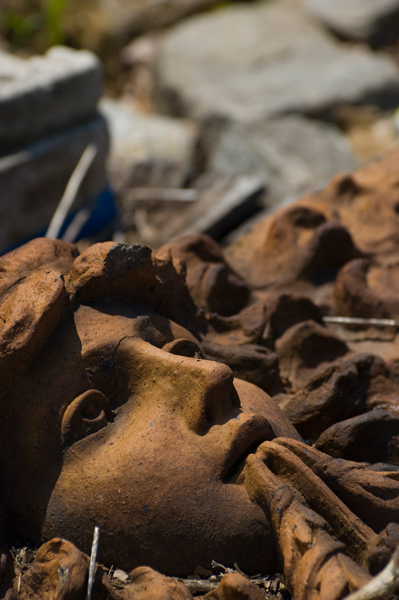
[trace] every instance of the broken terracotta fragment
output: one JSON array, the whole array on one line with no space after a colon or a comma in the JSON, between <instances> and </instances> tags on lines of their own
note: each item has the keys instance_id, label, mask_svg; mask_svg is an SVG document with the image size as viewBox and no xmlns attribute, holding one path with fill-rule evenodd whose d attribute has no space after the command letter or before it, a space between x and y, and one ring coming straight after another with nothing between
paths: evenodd
<instances>
[{"instance_id":1,"label":"broken terracotta fragment","mask_svg":"<svg viewBox=\"0 0 399 600\"><path fill-rule=\"evenodd\" d=\"M330 307L334 281L340 268L349 261L363 256L361 251L355 245L349 232L341 223L327 220L325 215L316 208L296 203L263 220L248 234L240 238L232 245L226 249L226 256L229 262L258 297L266 301L277 294L294 294L308 297L325 310Z\"/></svg>"},{"instance_id":2,"label":"broken terracotta fragment","mask_svg":"<svg viewBox=\"0 0 399 600\"><path fill-rule=\"evenodd\" d=\"M337 313L344 316L390 319L399 320L399 305L397 300L399 291L399 255L396 253L377 257L372 260L357 260L349 262L339 273L335 284L334 301Z\"/></svg>"},{"instance_id":3,"label":"broken terracotta fragment","mask_svg":"<svg viewBox=\"0 0 399 600\"><path fill-rule=\"evenodd\" d=\"M341 420L323 431L314 446L333 457L344 457L349 460L373 463L386 463L399 466L399 415L380 409L375 409L370 412L355 416L346 420Z\"/></svg>"},{"instance_id":4,"label":"broken terracotta fragment","mask_svg":"<svg viewBox=\"0 0 399 600\"><path fill-rule=\"evenodd\" d=\"M391 377L388 367L380 357L372 355L349 354L335 360L328 366L324 365L324 369L316 366L313 377L304 383L295 394L279 396L276 400L300 433L306 439L315 441L325 430L338 423L370 411L383 410L392 415L394 422L399 392L398 383ZM356 441L358 452L356 460L366 460L370 462L383 462L384 451L378 445L368 444L367 449L361 444L361 436ZM343 450L346 445L339 444L333 455L351 460L355 457ZM394 456L394 448L398 447L395 434L386 439L385 449L390 443L392 459ZM382 421L381 428L386 428ZM339 447L342 454L337 453ZM363 459L359 457L364 453Z\"/></svg>"},{"instance_id":5,"label":"broken terracotta fragment","mask_svg":"<svg viewBox=\"0 0 399 600\"><path fill-rule=\"evenodd\" d=\"M273 292L293 293L309 297L327 313L335 312L336 307L332 295L335 280L340 269L354 259L365 259L365 266L368 258L392 254L392 258L383 259L371 267L367 282L358 282L366 276L357 270L357 282L352 293L350 281L346 286L351 294L356 296L351 304L360 301L359 309L362 314L362 294L356 294L361 287L367 295L363 302L368 308L367 317L379 301L388 302L390 309L384 311L380 306L376 316L394 310L394 303L389 300L394 295L392 284L396 286L395 255L399 248L398 224L399 190L399 177L397 168L399 153L397 149L361 168L354 173L336 176L324 190L312 193L262 220L247 234L240 237L226 249L225 256L234 269L260 298L266 298ZM342 302L343 291L337 293ZM348 279L352 271L348 264Z\"/></svg>"},{"instance_id":6,"label":"broken terracotta fragment","mask_svg":"<svg viewBox=\"0 0 399 600\"><path fill-rule=\"evenodd\" d=\"M192 235L179 238L158 250L156 256L160 258L169 257L174 261L184 262L187 285L193 301L200 310L198 321L198 334L207 356L228 365L236 376L256 385L273 395L283 391L283 385L279 373L277 356L268 345L264 335L267 320L267 311L264 303L256 299L251 291L225 260L222 250L214 240L205 235Z\"/></svg>"}]
</instances>

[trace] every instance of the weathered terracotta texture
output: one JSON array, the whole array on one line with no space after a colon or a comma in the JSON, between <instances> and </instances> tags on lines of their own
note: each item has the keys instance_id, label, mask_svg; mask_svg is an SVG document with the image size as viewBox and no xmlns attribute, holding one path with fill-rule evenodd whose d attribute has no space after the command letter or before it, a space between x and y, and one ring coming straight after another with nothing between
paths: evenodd
<instances>
[{"instance_id":1,"label":"weathered terracotta texture","mask_svg":"<svg viewBox=\"0 0 399 600\"><path fill-rule=\"evenodd\" d=\"M302 280L291 278L292 261L278 269L272 256L266 267L274 269L278 280L262 291L244 285L243 278L236 273L226 259L226 255L216 243L205 236L188 236L177 240L159 251L159 255L170 255L185 262L188 287L194 302L201 307L200 332L202 345L208 357L227 363L236 374L258 385L274 396L299 431L306 439L315 441L329 426L378 408L392 413L394 421L399 405L399 381L396 375L399 349L392 345L388 354L389 364L372 354L375 345L367 332L356 332L360 340L366 339L364 348L347 342L324 324L321 311L304 292L316 300L321 287L329 291L328 312L334 310L343 315L371 316L373 312L364 313L362 307L369 297L363 288L353 300L353 312L340 310L338 299L341 279L352 267L368 261L361 259L353 259L339 271L336 284L333 277L338 270L329 271L331 281L318 287L308 281L305 286ZM387 460L387 455L396 465L399 452L398 438L392 429L382 426L385 432L392 431L385 443L368 445L367 458L373 463ZM313 253L314 231L306 233L306 227L325 223L325 216L312 221L310 213L304 213L299 203L281 213L296 214L295 227L299 224L305 229L297 238L309 241ZM270 248L276 256L282 257L287 249L300 260L301 250L297 245L287 247L273 238ZM326 245L324 252L314 256L313 263L317 262L320 269L325 268L324 258L337 252L335 242ZM352 459L348 444L343 441L335 446L334 455ZM395 305L395 288L388 279L391 296L392 316ZM345 289L341 295L342 302L351 303L351 294ZM386 281L382 279L376 298L381 297ZM293 293L282 291L284 278L289 282L288 287ZM255 262L248 265L248 273L260 267ZM390 316L385 313L375 311L374 316ZM391 265L396 265L396 259L388 257ZM223 303L228 316L221 315ZM295 236L287 236L291 241Z\"/></svg>"},{"instance_id":2,"label":"weathered terracotta texture","mask_svg":"<svg viewBox=\"0 0 399 600\"><path fill-rule=\"evenodd\" d=\"M75 600L75 598L83 598L87 587L89 559L72 544L59 538L55 538L39 548L33 564L24 574L19 583L20 594L25 599L33 599L39 597L43 600Z\"/></svg>"},{"instance_id":3,"label":"weathered terracotta texture","mask_svg":"<svg viewBox=\"0 0 399 600\"><path fill-rule=\"evenodd\" d=\"M313 377L309 378L310 370L303 369L308 377L300 388L293 394L287 394L278 398L279 403L297 429L305 439L315 440L331 425L376 409L381 409L392 413L392 417L395 422L398 405L398 384L393 380L385 363L380 357L372 355L349 354L341 359L335 360L329 365L323 363L316 369ZM380 462L382 448L368 444L367 448L360 446L358 456L364 451L363 461ZM395 434L385 441L393 446L391 460L396 463L394 448L398 446ZM353 459L352 455L343 454L344 458ZM335 451L334 456L338 456ZM374 450L377 454L373 455Z\"/></svg>"},{"instance_id":4,"label":"weathered terracotta texture","mask_svg":"<svg viewBox=\"0 0 399 600\"><path fill-rule=\"evenodd\" d=\"M349 427L359 442L360 423L369 424L369 417L363 416L370 410L379 409L390 412L392 430L384 417L382 426L389 439L368 446L366 454L369 462L391 461L398 465L399 443L393 424L399 409L399 337L395 328L378 329L372 325L335 330L326 327L321 315L399 319L399 239L398 235L399 193L399 149L349 175L338 175L326 189L311 194L267 217L222 252L213 246L214 255L219 254L218 261L246 286L249 306L256 306L256 299L263 301L265 325L257 343L278 355L278 363L274 363L284 387L284 393L266 383L261 385L276 399L305 438L315 442L327 427L336 426L328 435L342 431L334 447L334 455L350 459L353 455L349 442ZM186 261L188 281L194 281L189 291L196 302L205 297L211 286L203 277L200 295L196 283L207 259L179 240L174 243ZM213 281L213 288L217 287L220 305L224 286ZM342 423L342 428L337 424L356 417L358 425ZM204 339L210 339L208 330Z\"/></svg>"},{"instance_id":5,"label":"weathered terracotta texture","mask_svg":"<svg viewBox=\"0 0 399 600\"><path fill-rule=\"evenodd\" d=\"M34 561L15 581L14 589L9 594L13 599L28 600L40 598L44 600L83 600L86 596L89 567L89 557L80 551L70 542L58 538L54 538L39 548ZM100 600L192 600L192 594L183 582L167 577L148 567L138 567L126 575L127 581L121 585L116 583L100 565L96 563L92 592L92 599ZM201 597L205 600L261 600L266 598L260 588L239 573L229 573L223 577L215 589Z\"/></svg>"},{"instance_id":6,"label":"weathered terracotta texture","mask_svg":"<svg viewBox=\"0 0 399 600\"><path fill-rule=\"evenodd\" d=\"M103 535L98 559L128 569L147 563L167 574L189 574L199 565L209 566L213 559L232 565L235 559L247 572L271 571L277 567L275 545L265 543L271 531L268 516L249 499L243 487L232 483L239 466L253 446L282 434L300 438L283 413L263 390L237 379L226 365L201 359L202 351L196 338L168 316L194 327L195 309L184 283L171 261L152 258L149 248L108 243L93 246L74 260L71 246L42 239L5 257L2 274L4 288L8 270L14 285L4 293L3 329L0 333L3 365L1 372L3 402L7 407L0 429L5 450L1 459L2 499L8 518L8 536L19 535L33 543L54 536L64 536L89 552L94 523L99 525ZM13 274L27 253L32 267L35 254L50 253L47 271L28 267L17 284ZM70 255L69 270L62 261Z\"/></svg>"},{"instance_id":7,"label":"weathered terracotta texture","mask_svg":"<svg viewBox=\"0 0 399 600\"><path fill-rule=\"evenodd\" d=\"M323 325L320 310L310 298L287 292L299 272L309 274L307 290L316 290L323 256L332 272L361 254L341 227L332 227L307 212L282 221L282 230L302 244L297 268L288 277L289 287L276 285L263 303L227 262L219 248L206 237L189 237L161 249L155 256L147 247L107 243L94 245L78 256L73 246L55 240L36 240L0 259L0 389L2 403L0 477L5 520L5 540L36 544L56 537L40 549L35 562L24 577L26 599L45 588L49 598L80 598L87 573L87 559L63 537L88 554L95 524L102 530L98 561L131 571L133 598L189 599L189 592L163 575L191 575L198 566L209 569L213 560L251 574L282 570L295 599L339 600L366 580L389 559L398 538L399 508L399 479L396 467L348 462L321 452L352 458L353 448L343 425L360 417L351 430L358 441L374 417L389 425L389 441L369 445L368 463L398 462L396 423L398 382L394 372L380 357L355 353L346 342ZM238 576L226 578L209 599L259 599L258 589ZM115 596L99 569L98 599L128 600L130 592ZM253 381L258 377L265 389L272 377L276 401L254 384L235 377L238 373ZM328 255L329 241L344 240L344 251L331 261ZM286 415L316 447L306 446ZM74 575L66 581L59 575L67 570ZM283 260L276 275L283 281Z\"/></svg>"},{"instance_id":8,"label":"weathered terracotta texture","mask_svg":"<svg viewBox=\"0 0 399 600\"><path fill-rule=\"evenodd\" d=\"M333 284L339 270L347 263L357 258L361 259L353 272L348 264L347 287L354 286L353 295L361 287L365 290L370 287L371 299L364 299L367 306L377 295L382 303L388 302L394 293L392 287L397 286L394 254L399 250L398 222L399 216L399 175L397 167L399 159L399 150L395 150L382 158L367 165L352 174L338 175L324 190L310 194L292 205L282 209L256 225L250 233L240 238L227 249L227 257L234 268L259 296L266 297L274 291L288 291L309 296L326 310L335 305L331 298ZM393 253L393 258L371 264L365 259Z\"/></svg>"},{"instance_id":9,"label":"weathered terracotta texture","mask_svg":"<svg viewBox=\"0 0 399 600\"><path fill-rule=\"evenodd\" d=\"M373 318L387 318L399 320L399 304L397 300L399 292L399 253L396 251L385 256L377 256L372 259L361 259L349 262L339 273L335 284L334 297L334 304L340 315Z\"/></svg>"},{"instance_id":10,"label":"weathered terracotta texture","mask_svg":"<svg viewBox=\"0 0 399 600\"><path fill-rule=\"evenodd\" d=\"M277 356L271 349L264 334L267 321L267 312L264 303L257 299L239 275L237 275L226 261L218 244L207 235L192 235L182 237L158 250L157 257L173 257L173 260L183 261L186 267L186 279L189 292L195 304L200 310L198 317L198 334L207 357L224 363L231 367L235 375L260 387L271 395L284 391L279 372Z\"/></svg>"},{"instance_id":11,"label":"weathered terracotta texture","mask_svg":"<svg viewBox=\"0 0 399 600\"><path fill-rule=\"evenodd\" d=\"M265 596L263 592L253 583L238 573L231 573L224 576L216 589L210 592L204 596L204 600L264 600Z\"/></svg>"},{"instance_id":12,"label":"weathered terracotta texture","mask_svg":"<svg viewBox=\"0 0 399 600\"><path fill-rule=\"evenodd\" d=\"M40 547L32 564L21 576L16 579L14 587L14 595L22 600L28 600L40 598L44 600L83 600L86 596L89 572L89 557L79 550L71 542L55 538ZM92 600L152 600L156 598L160 600L192 600L192 595L186 586L180 582L164 576L148 567L139 567L130 572L127 585L115 586L107 573L100 565L96 564L92 590Z\"/></svg>"},{"instance_id":13,"label":"weathered terracotta texture","mask_svg":"<svg viewBox=\"0 0 399 600\"><path fill-rule=\"evenodd\" d=\"M285 575L296 598L309 598L318 590L321 598L340 598L367 582L367 567L381 568L397 543L399 531L397 523L391 524L392 517L396 522L399 508L398 483L398 473L379 473L368 470L365 465L334 459L298 441L287 439L278 439L261 445L255 454L248 457L243 475L252 498L270 512L275 533L282 555Z\"/></svg>"}]
</instances>

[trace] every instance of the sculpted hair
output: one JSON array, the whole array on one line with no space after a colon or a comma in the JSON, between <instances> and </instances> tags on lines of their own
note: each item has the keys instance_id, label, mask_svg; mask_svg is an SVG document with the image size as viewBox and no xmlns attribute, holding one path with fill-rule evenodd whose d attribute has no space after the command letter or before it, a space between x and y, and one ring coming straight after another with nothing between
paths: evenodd
<instances>
[{"instance_id":1,"label":"sculpted hair","mask_svg":"<svg viewBox=\"0 0 399 600\"><path fill-rule=\"evenodd\" d=\"M75 310L79 304L102 301L119 300L140 305L153 312L169 318L194 333L197 310L186 288L184 264L164 254L158 259L145 245L131 245L108 242L95 244L80 254L74 245L58 240L39 238L32 241L0 258L0 384L9 382L28 366L41 351L53 332L71 311Z\"/></svg>"}]
</instances>

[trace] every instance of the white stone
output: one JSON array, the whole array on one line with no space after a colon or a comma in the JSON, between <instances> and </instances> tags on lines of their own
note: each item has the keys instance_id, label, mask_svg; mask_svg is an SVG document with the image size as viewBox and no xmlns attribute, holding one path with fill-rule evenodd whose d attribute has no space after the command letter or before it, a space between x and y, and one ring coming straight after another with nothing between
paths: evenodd
<instances>
[{"instance_id":1,"label":"white stone","mask_svg":"<svg viewBox=\"0 0 399 600\"><path fill-rule=\"evenodd\" d=\"M110 134L110 153L108 161L111 177L123 183L134 166L140 164L178 164L183 170L189 167L193 158L198 136L198 127L192 121L175 119L156 115L148 115L140 113L127 104L104 97L100 102L99 109L107 122Z\"/></svg>"},{"instance_id":2,"label":"white stone","mask_svg":"<svg viewBox=\"0 0 399 600\"><path fill-rule=\"evenodd\" d=\"M102 70L98 59L89 51L78 51L63 47L54 47L43 56L37 56L27 59L22 59L0 51L0 153L21 147L25 144L90 118L96 113L96 107L102 91Z\"/></svg>"}]
</instances>

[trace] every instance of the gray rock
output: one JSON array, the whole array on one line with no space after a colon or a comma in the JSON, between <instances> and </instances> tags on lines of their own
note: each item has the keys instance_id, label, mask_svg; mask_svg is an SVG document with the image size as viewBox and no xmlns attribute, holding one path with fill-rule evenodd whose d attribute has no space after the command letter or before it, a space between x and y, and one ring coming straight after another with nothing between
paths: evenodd
<instances>
[{"instance_id":1,"label":"gray rock","mask_svg":"<svg viewBox=\"0 0 399 600\"><path fill-rule=\"evenodd\" d=\"M9 247L41 232L45 231L61 198L69 178L86 146L91 143L96 144L98 152L87 174L74 204L73 210L90 204L97 194L106 188L104 161L108 147L108 135L104 119L99 116L82 125L72 128L65 133L52 136L26 147L22 151L0 158L0 252L6 251Z\"/></svg>"},{"instance_id":2,"label":"gray rock","mask_svg":"<svg viewBox=\"0 0 399 600\"><path fill-rule=\"evenodd\" d=\"M335 126L296 115L290 115L263 122L246 125L242 124L227 124L216 134L209 134L206 144L209 157L207 167L211 170L226 174L245 174L257 176L263 181L267 188L269 205L279 203L288 198L302 194L319 185L327 183L337 172L354 170L356 162L347 140Z\"/></svg>"},{"instance_id":3,"label":"gray rock","mask_svg":"<svg viewBox=\"0 0 399 600\"><path fill-rule=\"evenodd\" d=\"M381 106L397 105L399 101L399 69L391 58L383 54L373 53L362 47L348 47L341 44L298 9L282 4L270 2L265 4L236 5L220 11L193 17L171 29L161 42L158 57L155 64L156 94L160 108L172 114L186 115L204 120L216 117L229 118L236 121L256 121L270 116L289 112L325 116L339 103L351 104L374 103Z\"/></svg>"},{"instance_id":4,"label":"gray rock","mask_svg":"<svg viewBox=\"0 0 399 600\"><path fill-rule=\"evenodd\" d=\"M0 51L0 153L20 147L27 143L93 117L96 112L96 106L102 91L102 76L100 63L94 55L86 51L77 51L63 47L54 47L43 56L36 56L25 60Z\"/></svg>"},{"instance_id":5,"label":"gray rock","mask_svg":"<svg viewBox=\"0 0 399 600\"><path fill-rule=\"evenodd\" d=\"M108 162L111 180L115 187L119 189L131 175L134 168L138 165L166 164L171 165L176 164L186 171L191 164L193 157L198 135L198 128L194 123L156 115L145 115L138 112L127 104L110 99L105 98L100 101L100 110L108 124L111 144Z\"/></svg>"},{"instance_id":6,"label":"gray rock","mask_svg":"<svg viewBox=\"0 0 399 600\"><path fill-rule=\"evenodd\" d=\"M368 43L374 47L387 45L399 40L399 0L302 0L303 8L321 21L334 32L344 39Z\"/></svg>"},{"instance_id":7,"label":"gray rock","mask_svg":"<svg viewBox=\"0 0 399 600\"><path fill-rule=\"evenodd\" d=\"M202 180L196 181L198 197L194 202L187 203L187 207L180 210L174 214L173 218L164 220L164 225L154 234L154 244L161 244L180 236L198 233L205 233L218 240L225 236L241 223L259 211L261 198L264 192L264 187L261 181L255 177L241 176L219 177L221 175L210 174L202 176Z\"/></svg>"}]
</instances>

